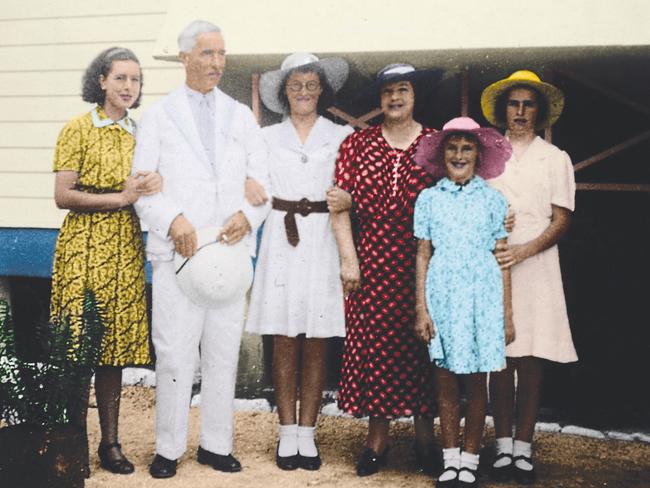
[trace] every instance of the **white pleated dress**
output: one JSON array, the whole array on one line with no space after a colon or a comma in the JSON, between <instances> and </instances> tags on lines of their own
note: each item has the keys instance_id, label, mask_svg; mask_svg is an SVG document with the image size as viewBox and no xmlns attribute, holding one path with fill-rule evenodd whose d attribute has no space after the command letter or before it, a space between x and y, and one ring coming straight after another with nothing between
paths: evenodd
<instances>
[{"instance_id":1,"label":"white pleated dress","mask_svg":"<svg viewBox=\"0 0 650 488\"><path fill-rule=\"evenodd\" d=\"M247 332L294 337L303 333L309 338L345 337L344 303L340 274L339 254L332 228L329 213L312 213L306 216L295 214L300 240L296 247L290 245L286 236L283 211L271 210L265 223L257 261L246 327ZM296 201L305 198L311 201L326 201L326 192L333 184L335 162L339 146L343 139L353 131L352 127L339 125L319 116L303 146L290 119L263 129L263 134L269 150L269 167L272 195L283 200Z\"/></svg>"},{"instance_id":2,"label":"white pleated dress","mask_svg":"<svg viewBox=\"0 0 650 488\"><path fill-rule=\"evenodd\" d=\"M573 343L567 313L557 245L548 249L512 267L512 288L513 316L516 338L506 349L506 356L511 357L533 356L563 363L572 362L578 359ZM567 153L537 136L520 159L514 156L507 162L504 174L487 182L504 194L516 216L515 228L508 238L508 244L522 244L539 236L551 223L552 205L574 210L575 186L573 166Z\"/></svg>"}]
</instances>

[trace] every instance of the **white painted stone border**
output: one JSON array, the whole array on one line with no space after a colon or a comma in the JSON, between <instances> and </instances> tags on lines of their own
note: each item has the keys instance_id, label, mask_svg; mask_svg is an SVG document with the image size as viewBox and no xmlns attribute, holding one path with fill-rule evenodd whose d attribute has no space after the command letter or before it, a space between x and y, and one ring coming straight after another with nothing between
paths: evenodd
<instances>
[{"instance_id":1,"label":"white painted stone border","mask_svg":"<svg viewBox=\"0 0 650 488\"><path fill-rule=\"evenodd\" d=\"M559 433L598 439L608 439L632 442L640 442L650 444L650 433L639 432L629 433L614 431L601 431L573 425L567 425L563 426L558 423L538 422L535 427L536 432ZM145 368L125 368L123 372L123 386L134 386L155 387L155 372ZM235 411L270 412L274 411L267 399L259 398L257 399L235 399ZM351 418L353 416L339 410L335 401L336 393L332 391L325 391L324 396L327 402L321 409L321 413L327 416ZM200 403L200 393L192 398L191 405L197 407ZM486 419L486 426L493 427L493 418L489 415ZM398 422L412 423L412 418L401 418ZM435 418L435 424L439 426L439 418Z\"/></svg>"}]
</instances>

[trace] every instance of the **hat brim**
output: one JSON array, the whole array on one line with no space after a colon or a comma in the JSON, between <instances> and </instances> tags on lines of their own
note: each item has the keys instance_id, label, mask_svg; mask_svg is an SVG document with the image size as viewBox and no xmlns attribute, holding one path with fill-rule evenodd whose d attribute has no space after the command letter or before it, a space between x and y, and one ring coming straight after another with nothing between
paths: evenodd
<instances>
[{"instance_id":1,"label":"hat brim","mask_svg":"<svg viewBox=\"0 0 650 488\"><path fill-rule=\"evenodd\" d=\"M376 100L379 96L381 88L387 84L394 83L401 81L407 81L412 84L417 98L418 94L427 88L434 89L443 77L444 71L437 68L431 68L412 71L407 73L399 73L383 77L380 81L376 79L372 84L361 89L357 97L360 100L367 100L371 99Z\"/></svg>"},{"instance_id":2,"label":"hat brim","mask_svg":"<svg viewBox=\"0 0 650 488\"><path fill-rule=\"evenodd\" d=\"M540 130L552 126L559 118L563 110L564 104L564 95L562 91L556 87L548 83L538 81L519 79L502 79L488 86L483 92L481 96L481 108L486 119L493 125L502 128L506 128L506 120L499 120L496 116L496 103L500 96L514 86L529 86L539 91L546 100L548 106L548 110L545 118L541 120L536 120L536 130Z\"/></svg>"},{"instance_id":3,"label":"hat brim","mask_svg":"<svg viewBox=\"0 0 650 488\"><path fill-rule=\"evenodd\" d=\"M290 69L280 69L266 72L261 75L259 89L261 99L265 106L272 111L281 114L285 113L285 108L281 102L279 96L280 86L287 74L293 70L307 70L311 67L317 68L321 68L325 74L325 78L332 89L334 93L338 92L342 87L347 79L349 72L349 67L347 62L343 58L337 57L326 58Z\"/></svg>"},{"instance_id":4,"label":"hat brim","mask_svg":"<svg viewBox=\"0 0 650 488\"><path fill-rule=\"evenodd\" d=\"M510 158L512 154L512 147L507 139L494 128L479 128L470 130L450 129L428 134L422 138L414 156L414 162L437 179L446 176L442 143L449 134L466 133L476 137L479 143L479 163L475 168L475 173L485 179L494 178L502 174L505 168L505 164Z\"/></svg>"}]
</instances>

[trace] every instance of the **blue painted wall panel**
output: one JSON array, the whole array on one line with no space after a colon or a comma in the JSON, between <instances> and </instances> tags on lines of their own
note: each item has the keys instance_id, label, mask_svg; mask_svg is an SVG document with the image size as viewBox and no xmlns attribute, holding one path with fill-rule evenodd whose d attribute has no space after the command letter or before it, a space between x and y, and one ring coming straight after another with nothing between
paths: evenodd
<instances>
[{"instance_id":1,"label":"blue painted wall panel","mask_svg":"<svg viewBox=\"0 0 650 488\"><path fill-rule=\"evenodd\" d=\"M0 228L0 276L34 277L41 278L51 278L52 265L56 241L58 234L58 229L9 228ZM150 283L151 277L150 267L147 262L146 269L147 282Z\"/></svg>"}]
</instances>

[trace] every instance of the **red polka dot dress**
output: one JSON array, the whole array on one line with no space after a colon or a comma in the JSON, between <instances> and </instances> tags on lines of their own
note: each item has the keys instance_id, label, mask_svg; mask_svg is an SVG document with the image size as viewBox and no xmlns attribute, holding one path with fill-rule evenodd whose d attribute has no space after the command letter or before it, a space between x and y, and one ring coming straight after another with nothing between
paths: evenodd
<instances>
[{"instance_id":1,"label":"red polka dot dress","mask_svg":"<svg viewBox=\"0 0 650 488\"><path fill-rule=\"evenodd\" d=\"M356 245L360 263L361 287L346 300L346 330L338 404L341 409L356 416L391 418L410 415L431 417L435 415L432 368L425 345L417 340L413 330L415 315L415 262L417 242L413 234L413 216L416 197L421 190L434 184L432 177L413 163L412 157L421 138L434 130L425 128L411 146L405 151L392 148L382 136L381 125L356 132L345 139L339 150L336 173L336 184L351 194L359 223Z\"/></svg>"}]
</instances>

